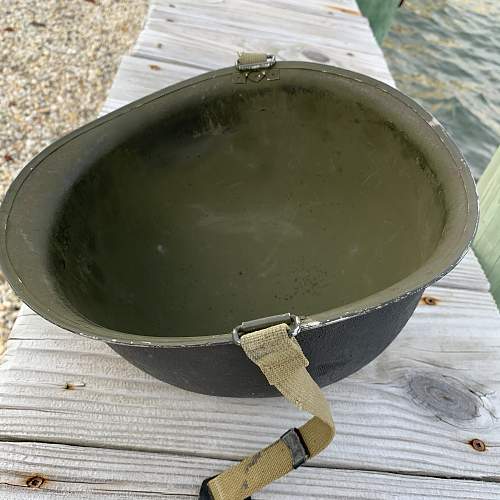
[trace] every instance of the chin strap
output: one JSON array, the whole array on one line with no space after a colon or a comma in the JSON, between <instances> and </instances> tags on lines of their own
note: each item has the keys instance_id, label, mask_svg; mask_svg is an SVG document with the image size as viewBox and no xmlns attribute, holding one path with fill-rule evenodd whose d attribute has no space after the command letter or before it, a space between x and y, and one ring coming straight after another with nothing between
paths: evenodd
<instances>
[{"instance_id":1,"label":"chin strap","mask_svg":"<svg viewBox=\"0 0 500 500\"><path fill-rule=\"evenodd\" d=\"M314 416L298 429L291 429L275 442L215 477L206 479L203 483L199 500L242 500L249 498L251 494L303 464L308 459L316 455L329 445L335 434L335 429L329 405L319 387L307 372L308 361L295 338L290 337L288 326L284 323L242 335L240 339L241 345L249 359L259 367L269 382L289 401L300 409L308 412Z\"/></svg>"}]
</instances>

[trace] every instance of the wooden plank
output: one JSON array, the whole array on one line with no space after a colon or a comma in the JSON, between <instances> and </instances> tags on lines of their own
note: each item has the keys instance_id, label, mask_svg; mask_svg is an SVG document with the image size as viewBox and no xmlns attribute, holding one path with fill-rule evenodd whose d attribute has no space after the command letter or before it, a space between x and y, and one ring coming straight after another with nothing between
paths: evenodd
<instances>
[{"instance_id":1,"label":"wooden plank","mask_svg":"<svg viewBox=\"0 0 500 500\"><path fill-rule=\"evenodd\" d=\"M264 6L272 5L302 13L309 13L323 15L328 15L329 11L347 16L361 17L366 23L367 21L363 17L356 0L310 0L306 3L301 0L255 0L255 3ZM198 0L153 0L151 4L162 6L173 6L177 7L184 4L199 5L203 3ZM207 4L214 4L223 3L225 0L203 0Z\"/></svg>"},{"instance_id":2,"label":"wooden plank","mask_svg":"<svg viewBox=\"0 0 500 500\"><path fill-rule=\"evenodd\" d=\"M487 292L490 288L490 284L477 258L472 250L470 250L461 262L451 272L436 283L435 286L449 288L456 288L466 290L470 290L483 291Z\"/></svg>"},{"instance_id":3,"label":"wooden plank","mask_svg":"<svg viewBox=\"0 0 500 500\"><path fill-rule=\"evenodd\" d=\"M245 36L238 33L224 32L214 28L204 26L188 33L178 26L167 27L162 31L164 21L155 21L150 23L150 29L143 31L139 38L135 51L135 56L199 67L207 71L209 70L233 65L239 52L271 52L280 60L320 62L365 74L394 86L394 82L387 67L379 56L364 53L299 39L285 40L279 37L267 37Z\"/></svg>"},{"instance_id":4,"label":"wooden plank","mask_svg":"<svg viewBox=\"0 0 500 500\"><path fill-rule=\"evenodd\" d=\"M258 3L264 6L271 4L289 10L293 10L299 13L314 14L325 16L325 15L338 17L350 21L367 23L367 19L364 18L355 0L343 0L339 1L321 0L316 0L305 2L301 0L273 0L269 1L263 0L257 0ZM166 2L166 0L155 0L159 3Z\"/></svg>"},{"instance_id":5,"label":"wooden plank","mask_svg":"<svg viewBox=\"0 0 500 500\"><path fill-rule=\"evenodd\" d=\"M110 90L108 98L103 108L101 115L108 113L131 102L175 83L198 75L205 72L205 69L163 61L144 58L125 56L122 60L117 77ZM226 66L229 64L222 64L221 66ZM382 78L384 75L378 75Z\"/></svg>"},{"instance_id":6,"label":"wooden plank","mask_svg":"<svg viewBox=\"0 0 500 500\"><path fill-rule=\"evenodd\" d=\"M334 20L325 14L333 4L319 1L309 4L308 10L316 14L305 14L300 2L262 2L260 10L263 20L250 24L245 20L256 12L255 2L238 1L201 3L193 0L174 2L154 1L151 7L146 28L141 34L134 50L134 57L124 57L102 114L164 87L209 70L233 65L238 51L267 51L275 53L281 60L299 60L323 62L367 74L391 85L394 83L381 52L374 39L366 20L351 22L349 14ZM317 32L318 24L330 32L327 38L320 37ZM337 7L355 8L347 2L336 2ZM283 16L294 25L283 27ZM375 47L366 52L366 47Z\"/></svg>"},{"instance_id":7,"label":"wooden plank","mask_svg":"<svg viewBox=\"0 0 500 500\"><path fill-rule=\"evenodd\" d=\"M271 25L268 19L277 19L284 15L288 19L293 11L288 3L276 2L282 8L271 8L267 3L262 11L267 23L254 22L250 25L244 20L256 10L255 2L249 3L240 0L229 5L186 1L174 3L168 2L153 3L146 29L140 34L133 56L197 67L206 70L233 65L238 51L265 51L275 53L280 60L300 60L324 62L357 71L394 85L393 80L381 53L374 40L366 20L342 27L344 23L330 19L325 15L313 16L316 22L311 24L315 27L319 19L322 23L333 24L329 38L312 37L310 33L301 31L304 16L298 16L300 23L293 32ZM357 49L368 46L375 46L375 54L367 54ZM117 82L127 83L129 79L126 73L118 75ZM158 75L158 89L165 85L162 76ZM347 46L343 40L347 35L352 39ZM129 61L129 68L134 64ZM142 95L139 91L136 98Z\"/></svg>"},{"instance_id":8,"label":"wooden plank","mask_svg":"<svg viewBox=\"0 0 500 500\"><path fill-rule=\"evenodd\" d=\"M102 109L101 116L118 108L147 95L168 86L178 82L198 75L204 72L204 70L187 66L156 61L128 56L124 56L123 58L115 80L110 90L107 100Z\"/></svg>"},{"instance_id":9,"label":"wooden plank","mask_svg":"<svg viewBox=\"0 0 500 500\"><path fill-rule=\"evenodd\" d=\"M166 30L172 29L177 25L189 30L211 26L215 26L222 32L232 32L250 39L264 37L271 40L276 37L290 41L307 39L311 43L329 44L332 46L359 52L379 55L383 62L383 52L376 42L366 20L360 17L353 23L353 17L343 16L314 15L296 12L288 8L268 3L260 7L252 0L229 0L219 3L182 2L172 7L171 3L153 3L148 18L146 30L150 29L150 23L157 20L163 21Z\"/></svg>"},{"instance_id":10,"label":"wooden plank","mask_svg":"<svg viewBox=\"0 0 500 500\"><path fill-rule=\"evenodd\" d=\"M357 373L324 390L333 408L338 430L335 443L314 461L314 465L456 477L500 480L500 403L498 393L500 386L500 317L489 293L432 287L427 292L434 305L422 304L398 338L379 358ZM305 418L281 399L243 399L219 398L193 394L158 382L125 362L103 344L64 332L36 316L23 315L16 324L0 369L0 440L17 439L76 444L86 446L113 447L238 459L274 440L287 428L301 423ZM482 438L488 449L483 453L474 450L469 441Z\"/></svg>"},{"instance_id":11,"label":"wooden plank","mask_svg":"<svg viewBox=\"0 0 500 500\"><path fill-rule=\"evenodd\" d=\"M361 13L356 0L309 0L310 8L317 9L319 10L328 8L329 6L341 8L354 11L357 15ZM195 2L198 4L202 3L213 4L222 3L226 0L152 0L156 4L165 4L163 5L171 4L178 5L184 3ZM294 8L301 12L301 0L268 0L267 3L270 4L280 3L288 5L292 9Z\"/></svg>"},{"instance_id":12,"label":"wooden plank","mask_svg":"<svg viewBox=\"0 0 500 500\"><path fill-rule=\"evenodd\" d=\"M150 5L154 8L177 8L181 9L187 6L213 12L222 12L225 7L236 9L244 8L249 1L255 6L252 22L257 22L260 18L266 14L268 9L283 9L295 20L300 19L300 15L313 15L325 18L330 16L339 17L345 22L359 22L368 26L369 21L362 13L358 6L356 0L311 0L306 3L300 0L188 0L151 0Z\"/></svg>"},{"instance_id":13,"label":"wooden plank","mask_svg":"<svg viewBox=\"0 0 500 500\"><path fill-rule=\"evenodd\" d=\"M26 442L0 442L0 499L17 500L65 498L69 497L73 499L134 498L160 499L165 497L179 499L198 498L197 492L203 479L216 474L229 466L232 462L211 458L178 456L174 455ZM304 466L252 496L255 499L318 499L323 498L364 499L413 498L488 499L500 497L500 485L492 482L414 477L406 475L347 470L328 469ZM41 484L38 488L29 488L26 484L36 485L36 477Z\"/></svg>"},{"instance_id":14,"label":"wooden plank","mask_svg":"<svg viewBox=\"0 0 500 500\"><path fill-rule=\"evenodd\" d=\"M253 0L254 11L252 17L252 24L256 24L260 20L260 16L266 16L269 8L285 11L288 17L300 20L302 15L306 15L309 21L314 16L319 17L318 21L324 23L342 24L344 26L360 27L364 29L369 27L369 20L363 16L358 7L356 2L332 2L328 0L318 0L306 2L299 0ZM153 8L166 9L178 9L182 13L185 8L196 11L201 8L200 12L221 13L225 3L232 11L236 8L238 12L247 6L239 0L230 0L226 2L218 0L204 3L197 0L181 0L173 2L169 0L155 0L150 3ZM333 36L341 37L336 32Z\"/></svg>"}]
</instances>

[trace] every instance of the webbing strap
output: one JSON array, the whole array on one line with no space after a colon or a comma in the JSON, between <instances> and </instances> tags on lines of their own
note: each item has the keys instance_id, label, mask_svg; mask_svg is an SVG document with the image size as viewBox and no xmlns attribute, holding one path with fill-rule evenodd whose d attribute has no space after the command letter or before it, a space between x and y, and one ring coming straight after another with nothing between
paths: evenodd
<instances>
[{"instance_id":1,"label":"webbing strap","mask_svg":"<svg viewBox=\"0 0 500 500\"><path fill-rule=\"evenodd\" d=\"M249 359L259 367L266 377L269 383L277 388L285 398L300 409L310 413L314 416L298 429L298 435L310 458L325 449L334 437L335 429L329 405L321 391L307 371L308 361L295 338L289 337L286 323L267 328L246 334L241 337L241 345ZM243 500L256 491L291 471L297 463L295 454L289 439L279 439L269 446L242 461L209 481L208 486L214 500Z\"/></svg>"}]
</instances>

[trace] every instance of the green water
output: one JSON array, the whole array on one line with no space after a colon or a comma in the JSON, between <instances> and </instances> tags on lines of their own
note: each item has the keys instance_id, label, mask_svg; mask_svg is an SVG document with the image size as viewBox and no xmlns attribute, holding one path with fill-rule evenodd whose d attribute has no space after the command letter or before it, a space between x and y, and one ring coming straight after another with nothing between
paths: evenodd
<instances>
[{"instance_id":1,"label":"green water","mask_svg":"<svg viewBox=\"0 0 500 500\"><path fill-rule=\"evenodd\" d=\"M383 49L398 88L415 99L440 120L464 154L470 165L475 177L479 177L489 161L496 147L500 145L500 0L407 0L397 12L390 32L384 40Z\"/></svg>"}]
</instances>

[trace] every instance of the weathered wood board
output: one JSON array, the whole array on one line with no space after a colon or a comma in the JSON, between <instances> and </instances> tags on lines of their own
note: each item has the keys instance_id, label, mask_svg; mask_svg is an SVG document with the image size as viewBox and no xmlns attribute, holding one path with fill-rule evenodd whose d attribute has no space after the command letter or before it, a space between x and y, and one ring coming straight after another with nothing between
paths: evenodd
<instances>
[{"instance_id":1,"label":"weathered wood board","mask_svg":"<svg viewBox=\"0 0 500 500\"><path fill-rule=\"evenodd\" d=\"M0 497L12 500L49 500L61 498L124 499L162 498L177 499L197 499L195 492L202 480L231 465L230 461L210 458L110 449L39 443L0 442L0 484L4 485L5 497L0 492ZM313 467L302 467L283 479L272 484L267 489L251 496L256 500L283 500L336 498L349 499L428 498L486 500L500 497L500 484L479 481L418 477L380 472L371 472L343 469L329 469ZM26 457L30 457L29 468L26 464Z\"/></svg>"},{"instance_id":2,"label":"weathered wood board","mask_svg":"<svg viewBox=\"0 0 500 500\"><path fill-rule=\"evenodd\" d=\"M107 112L174 83L197 75L209 70L233 65L240 51L261 51L274 53L279 60L299 60L326 63L361 72L391 85L394 83L380 48L375 41L366 19L360 15L355 2L329 2L325 1L303 2L283 0L270 2L241 0L211 1L184 0L178 2L156 0L152 2L145 29L140 35L132 56L124 57L103 112Z\"/></svg>"},{"instance_id":3,"label":"weathered wood board","mask_svg":"<svg viewBox=\"0 0 500 500\"><path fill-rule=\"evenodd\" d=\"M488 293L455 288L431 287L426 293L432 305L423 302L396 341L376 360L359 372L325 390L334 410L338 433L335 444L313 461L317 465L424 474L441 476L500 479L500 427L497 418L500 402L497 394L500 381L500 321L495 304ZM178 453L237 459L278 437L283 429L298 424L305 418L281 399L242 399L220 398L191 394L156 381L124 361L105 345L60 330L25 308L16 324L1 368L0 389L0 417L4 437L19 439ZM468 443L477 437L488 443L488 453L478 453Z\"/></svg>"},{"instance_id":4,"label":"weathered wood board","mask_svg":"<svg viewBox=\"0 0 500 500\"><path fill-rule=\"evenodd\" d=\"M201 479L224 469L227 465L277 438L285 429L299 424L306 418L281 399L230 399L197 395L160 383L127 363L105 345L58 329L23 306L0 364L0 499L59 498L195 498ZM486 279L474 255L470 252L454 271L426 291L425 298L399 337L380 357L359 372L324 390L332 406L339 434L328 450L299 470L253 496L258 499L327 498L500 498L500 319ZM381 51L353 0L271 0L153 0L145 27L131 56L125 56L103 112L107 112L168 85L211 69L233 64L238 50L264 50L277 53L279 59L318 60L363 72L394 85Z\"/></svg>"}]
</instances>

